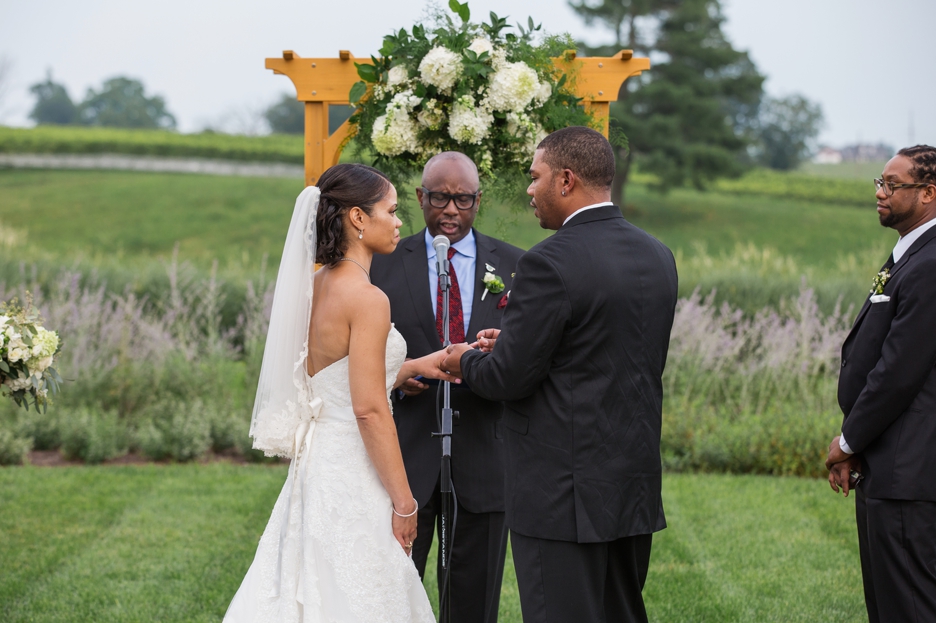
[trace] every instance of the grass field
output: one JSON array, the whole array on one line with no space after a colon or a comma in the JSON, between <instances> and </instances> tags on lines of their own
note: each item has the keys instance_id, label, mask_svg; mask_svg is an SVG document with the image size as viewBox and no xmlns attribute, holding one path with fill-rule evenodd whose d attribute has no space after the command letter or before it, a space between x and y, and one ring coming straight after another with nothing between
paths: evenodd
<instances>
[{"instance_id":1,"label":"grass field","mask_svg":"<svg viewBox=\"0 0 936 623\"><path fill-rule=\"evenodd\" d=\"M26 171L0 170L0 225L26 233L29 244L63 257L148 259L168 255L179 242L181 257L205 264L213 260L258 266L261 256L267 253L275 266L301 181L295 180L103 171ZM750 197L724 193L677 190L661 196L636 183L628 188L627 218L676 250L691 253L700 243L711 252L729 251L740 243L750 243L801 259L806 265L833 265L840 257L866 247L892 243L895 236L878 225L872 192L868 193L867 210L760 196ZM477 223L478 228L527 249L551 233L541 229L519 199L515 207L484 201ZM418 214L413 222L422 224Z\"/></svg>"},{"instance_id":2,"label":"grass field","mask_svg":"<svg viewBox=\"0 0 936 623\"><path fill-rule=\"evenodd\" d=\"M97 623L145 621L219 621L253 557L255 547L286 474L285 467L212 464L61 468L0 468L0 552L0 619L8 623L93 621ZM669 526L655 537L650 575L644 592L652 622L846 622L864 617L852 501L835 496L823 481L749 476L669 475L664 478L664 500ZM500 622L520 623L519 605L512 567L507 569L502 595Z\"/></svg>"}]
</instances>

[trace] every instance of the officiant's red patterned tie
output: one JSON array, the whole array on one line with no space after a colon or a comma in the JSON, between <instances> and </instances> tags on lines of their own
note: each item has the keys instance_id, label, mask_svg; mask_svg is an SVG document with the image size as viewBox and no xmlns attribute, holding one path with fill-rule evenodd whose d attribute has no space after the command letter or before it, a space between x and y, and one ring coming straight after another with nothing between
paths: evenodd
<instances>
[{"instance_id":1,"label":"officiant's red patterned tie","mask_svg":"<svg viewBox=\"0 0 936 623\"><path fill-rule=\"evenodd\" d=\"M451 285L449 291L449 334L451 344L457 344L465 342L464 319L459 287L456 272L450 261L457 251L451 246L448 251L449 271ZM443 314L442 310L443 300L443 290L439 286L437 293L436 326L440 341L444 342Z\"/></svg>"}]
</instances>

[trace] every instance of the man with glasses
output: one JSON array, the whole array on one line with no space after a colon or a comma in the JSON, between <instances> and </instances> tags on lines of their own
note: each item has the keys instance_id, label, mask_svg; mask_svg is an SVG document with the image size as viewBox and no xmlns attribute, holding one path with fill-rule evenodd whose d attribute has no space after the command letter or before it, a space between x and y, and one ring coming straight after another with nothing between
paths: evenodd
<instances>
[{"instance_id":1,"label":"man with glasses","mask_svg":"<svg viewBox=\"0 0 936 623\"><path fill-rule=\"evenodd\" d=\"M893 252L872 283L871 292L843 346L838 396L844 415L841 435L832 439L826 464L832 490L856 490L856 514L865 598L870 622L936 622L936 153L935 147L921 145L903 149L887 163L881 178L875 180L879 223L896 230L900 236Z\"/></svg>"},{"instance_id":2,"label":"man with glasses","mask_svg":"<svg viewBox=\"0 0 936 623\"><path fill-rule=\"evenodd\" d=\"M471 159L459 152L444 152L430 159L425 166L420 186L415 190L427 228L401 241L391 256L375 255L371 269L372 280L390 299L392 321L407 341L408 357L419 357L442 349L442 305L432 239L441 234L450 239L450 338L453 343L473 342L481 329L499 328L521 249L485 235L472 228L481 200L478 171ZM451 556L451 609L453 622L495 622L497 617L507 538L504 516L504 462L501 429L502 404L479 398L467 386L451 385L451 407L461 415L453 421L452 450L452 478L457 500L457 519ZM417 535L411 555L422 577L440 512L439 487L441 443L430 434L439 430L436 413L441 404L437 383L417 378L408 380L393 397L394 416L410 486L419 505Z\"/></svg>"}]
</instances>

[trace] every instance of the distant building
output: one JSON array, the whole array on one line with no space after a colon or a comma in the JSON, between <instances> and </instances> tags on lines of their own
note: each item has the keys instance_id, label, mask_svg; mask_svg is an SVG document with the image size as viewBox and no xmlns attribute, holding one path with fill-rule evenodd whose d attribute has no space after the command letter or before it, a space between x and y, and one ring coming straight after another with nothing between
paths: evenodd
<instances>
[{"instance_id":1,"label":"distant building","mask_svg":"<svg viewBox=\"0 0 936 623\"><path fill-rule=\"evenodd\" d=\"M823 146L818 151L812 161L817 164L840 164L843 160L843 155L841 151L827 146Z\"/></svg>"},{"instance_id":2,"label":"distant building","mask_svg":"<svg viewBox=\"0 0 936 623\"><path fill-rule=\"evenodd\" d=\"M857 144L855 145L847 146L841 149L841 162L884 162L890 159L895 153L894 147L884 144L870 145L872 144Z\"/></svg>"}]
</instances>

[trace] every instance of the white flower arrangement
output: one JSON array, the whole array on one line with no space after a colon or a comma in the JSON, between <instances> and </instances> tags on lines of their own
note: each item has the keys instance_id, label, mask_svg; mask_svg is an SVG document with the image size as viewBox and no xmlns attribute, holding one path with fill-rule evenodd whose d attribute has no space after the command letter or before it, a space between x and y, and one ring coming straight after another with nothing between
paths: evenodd
<instances>
[{"instance_id":1,"label":"white flower arrangement","mask_svg":"<svg viewBox=\"0 0 936 623\"><path fill-rule=\"evenodd\" d=\"M372 57L372 64L357 64L362 81L355 84L348 96L358 107L351 119L358 148L377 157L375 164L400 181L415 174L432 155L445 151L461 151L476 161L483 180L519 182L528 168L537 144L551 131L570 125L597 125L566 84L567 77L558 71L552 59L576 47L569 35L532 40L539 28L529 19L529 30L520 29L520 35L503 32L512 27L492 13L490 23L473 24L466 4L449 0L449 6L462 20L459 26L447 15L443 24L430 32L420 24L385 37L380 58Z\"/></svg>"},{"instance_id":2,"label":"white flower arrangement","mask_svg":"<svg viewBox=\"0 0 936 623\"><path fill-rule=\"evenodd\" d=\"M27 296L26 308L19 307L15 301L3 305L0 317L0 387L5 395L12 398L16 403L28 409L31 402L37 408L46 406L50 392L56 393L62 380L54 368L54 358L60 348L60 340L56 332L47 330L40 324L41 320Z\"/></svg>"}]
</instances>

